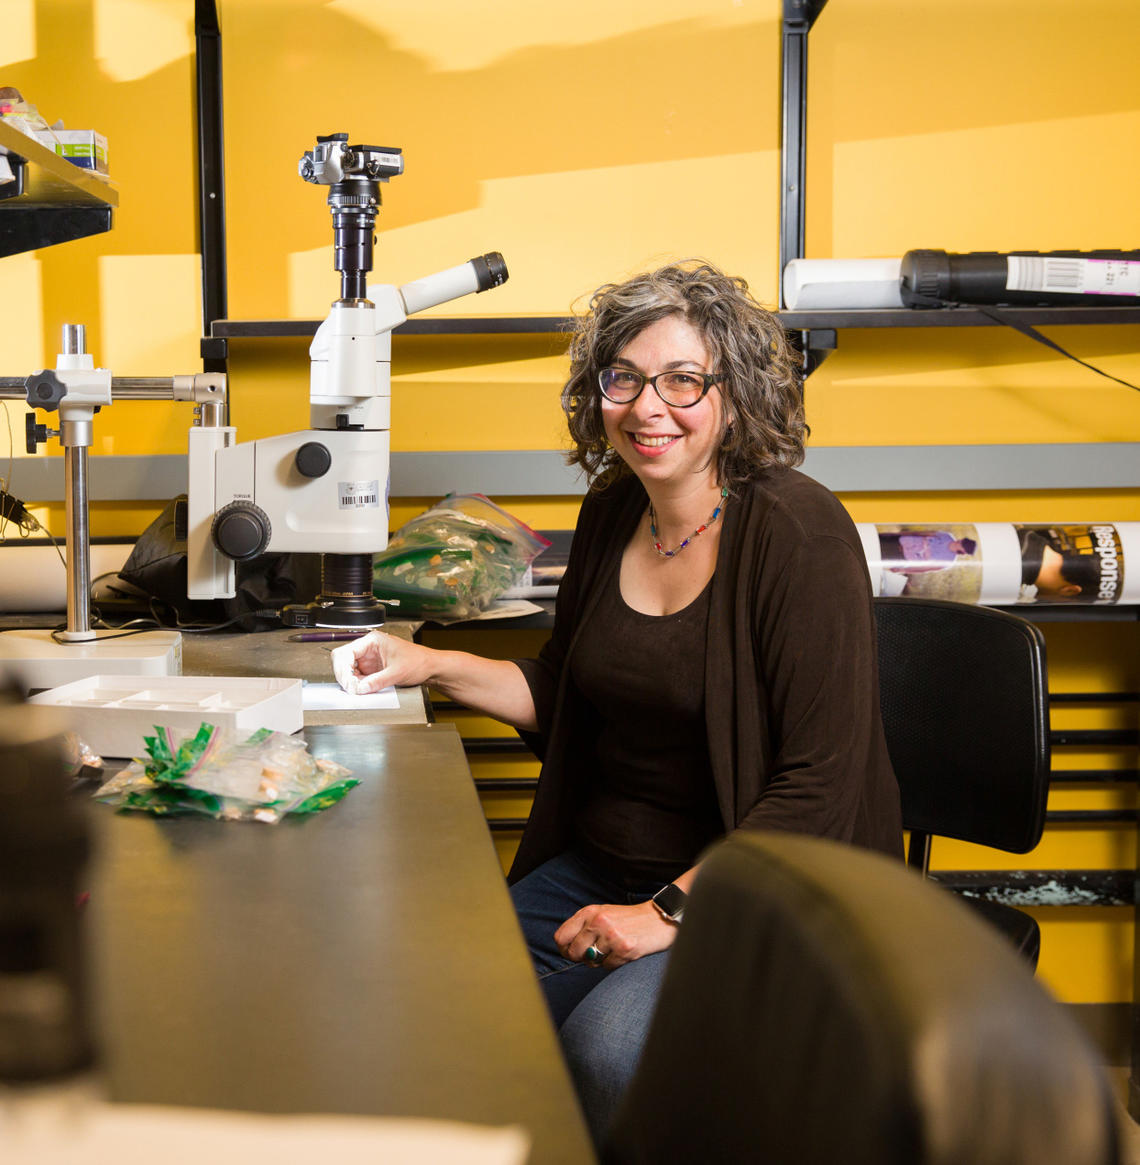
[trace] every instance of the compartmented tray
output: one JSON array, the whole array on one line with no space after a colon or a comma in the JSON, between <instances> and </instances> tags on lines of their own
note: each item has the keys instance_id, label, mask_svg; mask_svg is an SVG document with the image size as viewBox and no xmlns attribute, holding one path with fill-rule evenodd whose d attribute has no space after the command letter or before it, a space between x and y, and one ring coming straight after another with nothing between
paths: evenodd
<instances>
[{"instance_id":1,"label":"compartmented tray","mask_svg":"<svg viewBox=\"0 0 1140 1165\"><path fill-rule=\"evenodd\" d=\"M107 674L88 677L35 695L29 701L53 709L61 731L75 731L96 753L106 757L132 757L144 754L143 736L152 734L156 725L170 727L178 736L193 734L204 721L239 735L265 728L292 734L303 726L302 681L287 678L124 675Z\"/></svg>"}]
</instances>

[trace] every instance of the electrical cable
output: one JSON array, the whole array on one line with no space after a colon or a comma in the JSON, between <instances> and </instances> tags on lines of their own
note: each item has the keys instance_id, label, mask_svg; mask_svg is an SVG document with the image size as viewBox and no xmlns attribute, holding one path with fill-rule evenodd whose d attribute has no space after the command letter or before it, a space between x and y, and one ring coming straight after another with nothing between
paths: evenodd
<instances>
[{"instance_id":1,"label":"electrical cable","mask_svg":"<svg viewBox=\"0 0 1140 1165\"><path fill-rule=\"evenodd\" d=\"M31 536L38 528L54 548L61 563L66 571L66 560L58 543L51 533L27 507L26 504L0 485L0 544L6 540L5 530L9 521L16 525L20 532L20 537L25 539Z\"/></svg>"},{"instance_id":2,"label":"electrical cable","mask_svg":"<svg viewBox=\"0 0 1140 1165\"><path fill-rule=\"evenodd\" d=\"M1004 315L997 309L978 304L966 305L982 313L995 322L1009 327L1038 342L1098 374L1123 386L1140 391L1140 386L1112 375L1074 355L1030 325Z\"/></svg>"},{"instance_id":3,"label":"electrical cable","mask_svg":"<svg viewBox=\"0 0 1140 1165\"><path fill-rule=\"evenodd\" d=\"M278 620L282 617L279 609L269 608L250 609L224 622L212 624L203 624L183 623L176 609L171 604L167 603L173 614L173 623L163 623L156 607L162 600L151 597L148 604L152 616L160 627L177 630L184 633L204 633L224 629L251 617L257 617Z\"/></svg>"}]
</instances>

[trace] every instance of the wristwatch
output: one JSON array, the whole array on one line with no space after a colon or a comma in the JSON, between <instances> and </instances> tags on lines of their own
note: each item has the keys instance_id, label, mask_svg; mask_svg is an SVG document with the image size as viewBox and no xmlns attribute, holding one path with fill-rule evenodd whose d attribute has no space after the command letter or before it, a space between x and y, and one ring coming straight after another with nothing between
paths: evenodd
<instances>
[{"instance_id":1,"label":"wristwatch","mask_svg":"<svg viewBox=\"0 0 1140 1165\"><path fill-rule=\"evenodd\" d=\"M687 903L687 894L674 883L670 883L652 897L652 902L665 919L678 924L682 921L684 910Z\"/></svg>"}]
</instances>

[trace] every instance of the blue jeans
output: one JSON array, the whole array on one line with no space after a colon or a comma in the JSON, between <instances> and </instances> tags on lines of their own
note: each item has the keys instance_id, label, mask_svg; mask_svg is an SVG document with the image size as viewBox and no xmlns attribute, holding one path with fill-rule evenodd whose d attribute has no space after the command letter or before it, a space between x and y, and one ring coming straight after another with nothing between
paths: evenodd
<instances>
[{"instance_id":1,"label":"blue jeans","mask_svg":"<svg viewBox=\"0 0 1140 1165\"><path fill-rule=\"evenodd\" d=\"M593 903L633 905L645 901L665 885L660 882L646 883L630 891L591 870L576 856L568 852L548 861L512 886L511 893L531 956L595 1143L600 1146L613 1113L636 1068L644 1044L667 963L668 951L649 955L611 971L564 959L554 942L554 933L576 910Z\"/></svg>"}]
</instances>

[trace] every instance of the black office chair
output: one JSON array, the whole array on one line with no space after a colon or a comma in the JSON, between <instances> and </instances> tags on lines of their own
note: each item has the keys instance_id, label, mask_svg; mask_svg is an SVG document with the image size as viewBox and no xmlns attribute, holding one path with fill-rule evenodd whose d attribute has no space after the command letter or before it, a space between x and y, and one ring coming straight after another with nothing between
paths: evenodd
<instances>
[{"instance_id":1,"label":"black office chair","mask_svg":"<svg viewBox=\"0 0 1140 1165\"><path fill-rule=\"evenodd\" d=\"M1118 1165L1120 1154L1111 1094L1096 1056L1072 1018L1050 998L1007 942L956 898L882 855L806 836L772 833L736 833L706 855L675 944L640 1065L610 1127L602 1158L610 1165L698 1162L708 1165L1024 1165Z\"/></svg>"},{"instance_id":2,"label":"black office chair","mask_svg":"<svg viewBox=\"0 0 1140 1165\"><path fill-rule=\"evenodd\" d=\"M1014 615L968 604L916 598L875 599L879 647L879 674L882 715L890 757L900 785L904 827L911 832L907 863L927 874L932 834L1023 853L1035 848L1044 828L1050 761L1044 639L1036 626ZM1040 931L1034 918L1009 906L969 897L970 904L1003 931L1035 968L1040 948Z\"/></svg>"}]
</instances>

